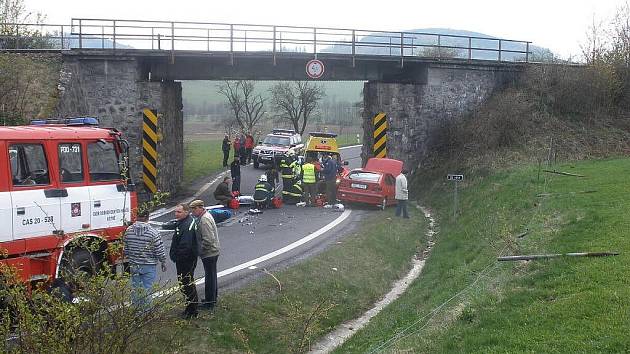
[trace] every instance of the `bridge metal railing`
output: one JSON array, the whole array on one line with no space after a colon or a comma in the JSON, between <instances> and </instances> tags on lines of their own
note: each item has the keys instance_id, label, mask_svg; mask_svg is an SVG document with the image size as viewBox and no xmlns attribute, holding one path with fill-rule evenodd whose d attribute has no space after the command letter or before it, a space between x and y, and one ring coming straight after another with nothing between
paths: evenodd
<instances>
[{"instance_id":1,"label":"bridge metal railing","mask_svg":"<svg viewBox=\"0 0 630 354\"><path fill-rule=\"evenodd\" d=\"M0 50L33 49L37 47L63 49L83 48L118 49L146 49L154 50L244 53L267 52L275 56L280 53L311 53L315 58L319 54L340 54L354 57L366 55L395 57L401 60L408 57L451 58L475 60L516 61L529 62L531 57L529 41L434 33L404 32L334 28L194 22L183 22L74 18L69 25L31 24L12 24L0 23Z\"/></svg>"}]
</instances>

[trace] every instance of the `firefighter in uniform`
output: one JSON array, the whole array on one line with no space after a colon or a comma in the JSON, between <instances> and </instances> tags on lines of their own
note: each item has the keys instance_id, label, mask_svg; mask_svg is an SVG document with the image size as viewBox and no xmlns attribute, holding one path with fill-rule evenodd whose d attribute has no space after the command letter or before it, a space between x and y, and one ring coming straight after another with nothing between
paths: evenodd
<instances>
[{"instance_id":1,"label":"firefighter in uniform","mask_svg":"<svg viewBox=\"0 0 630 354\"><path fill-rule=\"evenodd\" d=\"M260 209L269 207L272 199L274 195L274 189L272 185L267 180L267 176L263 174L259 177L258 182L255 186L255 191L253 197L256 207L256 208Z\"/></svg>"},{"instance_id":2,"label":"firefighter in uniform","mask_svg":"<svg viewBox=\"0 0 630 354\"><path fill-rule=\"evenodd\" d=\"M293 181L292 185L287 188L283 188L282 195L283 201L287 204L294 204L298 203L302 201L303 194L302 181L299 179Z\"/></svg>"},{"instance_id":3,"label":"firefighter in uniform","mask_svg":"<svg viewBox=\"0 0 630 354\"><path fill-rule=\"evenodd\" d=\"M292 186L294 181L295 177L293 169L294 165L294 160L293 158L295 154L292 150L289 150L286 156L283 156L281 160L279 165L283 186L283 190Z\"/></svg>"}]
</instances>

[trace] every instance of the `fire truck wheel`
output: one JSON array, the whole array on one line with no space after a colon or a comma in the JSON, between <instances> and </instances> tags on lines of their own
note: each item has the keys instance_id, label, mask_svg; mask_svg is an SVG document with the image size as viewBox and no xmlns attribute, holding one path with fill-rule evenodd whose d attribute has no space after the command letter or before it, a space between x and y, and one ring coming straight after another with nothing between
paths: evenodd
<instances>
[{"instance_id":1,"label":"fire truck wheel","mask_svg":"<svg viewBox=\"0 0 630 354\"><path fill-rule=\"evenodd\" d=\"M65 261L63 270L71 276L81 274L93 275L97 273L101 265L101 263L94 253L82 248L74 248L69 250L68 257Z\"/></svg>"}]
</instances>

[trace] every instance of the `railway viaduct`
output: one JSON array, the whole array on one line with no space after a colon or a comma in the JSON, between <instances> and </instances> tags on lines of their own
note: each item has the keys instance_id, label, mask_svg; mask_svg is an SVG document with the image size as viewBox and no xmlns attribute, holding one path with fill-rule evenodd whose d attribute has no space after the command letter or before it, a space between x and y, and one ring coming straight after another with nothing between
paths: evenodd
<instances>
[{"instance_id":1,"label":"railway viaduct","mask_svg":"<svg viewBox=\"0 0 630 354\"><path fill-rule=\"evenodd\" d=\"M242 29L236 25L143 22L131 24L108 20L73 20L71 40L60 38L60 48L53 54L61 56L62 65L58 83L59 99L56 110L60 117L81 116L97 116L103 126L113 126L123 131L130 142L132 166L137 181L142 181L142 158L143 110L148 108L158 112L157 174L156 187L163 191L175 191L182 181L183 161L183 125L181 80L325 80L338 81L359 80L364 82L363 122L364 136L363 158L372 157L373 131L372 118L381 111L386 114L389 127L387 148L389 157L401 159L413 170L426 154L434 130L448 122L455 122L480 105L494 92L513 82L528 64L529 42L421 33L384 32L267 26L250 26ZM314 59L323 65L323 72L307 73L307 63ZM100 37L101 47L87 47L86 42ZM132 43L137 45L123 47L121 43Z\"/></svg>"}]
</instances>

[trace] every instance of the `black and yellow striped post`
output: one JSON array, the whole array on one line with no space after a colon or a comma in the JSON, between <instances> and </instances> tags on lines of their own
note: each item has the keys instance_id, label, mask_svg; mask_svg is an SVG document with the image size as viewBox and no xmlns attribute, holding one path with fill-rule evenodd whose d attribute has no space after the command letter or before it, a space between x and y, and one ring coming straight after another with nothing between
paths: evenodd
<instances>
[{"instance_id":1,"label":"black and yellow striped post","mask_svg":"<svg viewBox=\"0 0 630 354\"><path fill-rule=\"evenodd\" d=\"M158 116L156 111L145 108L143 111L143 136L142 140L143 150L143 181L146 189L152 193L157 193L157 150L158 132L157 130Z\"/></svg>"},{"instance_id":2,"label":"black and yellow striped post","mask_svg":"<svg viewBox=\"0 0 630 354\"><path fill-rule=\"evenodd\" d=\"M373 141L373 151L374 157L383 158L387 156L387 132L388 128L387 117L385 113L379 112L373 119L374 132L373 133L374 140Z\"/></svg>"}]
</instances>

